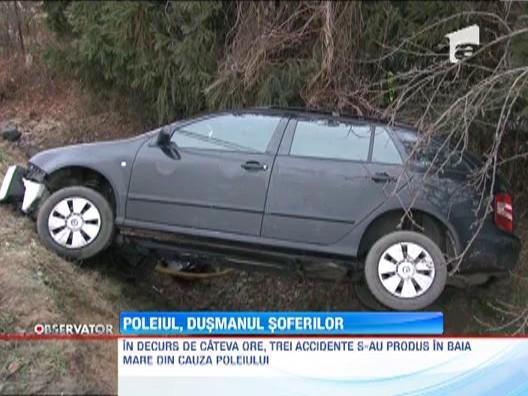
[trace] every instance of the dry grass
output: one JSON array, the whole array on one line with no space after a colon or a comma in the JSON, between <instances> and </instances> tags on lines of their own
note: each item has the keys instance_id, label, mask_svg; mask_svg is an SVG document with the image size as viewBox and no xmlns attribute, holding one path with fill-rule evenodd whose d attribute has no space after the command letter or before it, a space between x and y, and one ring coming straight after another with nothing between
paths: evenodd
<instances>
[{"instance_id":1,"label":"dry grass","mask_svg":"<svg viewBox=\"0 0 528 396\"><path fill-rule=\"evenodd\" d=\"M89 92L84 91L78 82L59 75L53 75L40 60L36 59L32 67L28 69L24 66L22 59L15 57L8 59L0 58L0 129L4 126L15 126L23 133L21 146L28 155L39 149L44 149L69 144L99 140L105 140L133 135L143 131L145 127L136 115L127 110L126 104L115 98L102 101Z\"/></svg>"}]
</instances>

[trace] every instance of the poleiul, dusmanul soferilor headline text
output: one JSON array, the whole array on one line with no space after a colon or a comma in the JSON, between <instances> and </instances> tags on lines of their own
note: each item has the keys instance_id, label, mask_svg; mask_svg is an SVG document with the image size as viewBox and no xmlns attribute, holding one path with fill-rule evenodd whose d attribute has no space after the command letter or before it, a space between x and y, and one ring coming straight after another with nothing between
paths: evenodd
<instances>
[{"instance_id":1,"label":"poleiul, dusmanul soferilor headline text","mask_svg":"<svg viewBox=\"0 0 528 396\"><path fill-rule=\"evenodd\" d=\"M206 331L211 332L234 331L262 331L267 330L272 333L279 331L289 331L293 330L300 331L306 330L311 331L315 330L328 331L342 330L344 327L344 319L340 317L328 317L324 318L318 317L295 316L289 317L278 317L272 316L268 318L262 318L257 316L231 317L198 316L186 318L186 330L191 331ZM177 322L176 317L152 316L150 317L128 317L124 319L124 324L129 330L156 331L164 332L169 331L181 331L182 327Z\"/></svg>"}]
</instances>

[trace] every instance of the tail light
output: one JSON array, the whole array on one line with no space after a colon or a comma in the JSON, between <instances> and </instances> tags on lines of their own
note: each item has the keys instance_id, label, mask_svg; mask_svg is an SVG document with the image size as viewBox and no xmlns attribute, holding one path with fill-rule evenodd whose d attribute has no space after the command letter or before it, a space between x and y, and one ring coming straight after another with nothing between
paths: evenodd
<instances>
[{"instance_id":1,"label":"tail light","mask_svg":"<svg viewBox=\"0 0 528 396\"><path fill-rule=\"evenodd\" d=\"M509 232L513 232L513 213L512 198L510 194L506 193L500 193L495 196L494 219L497 227L505 231Z\"/></svg>"}]
</instances>

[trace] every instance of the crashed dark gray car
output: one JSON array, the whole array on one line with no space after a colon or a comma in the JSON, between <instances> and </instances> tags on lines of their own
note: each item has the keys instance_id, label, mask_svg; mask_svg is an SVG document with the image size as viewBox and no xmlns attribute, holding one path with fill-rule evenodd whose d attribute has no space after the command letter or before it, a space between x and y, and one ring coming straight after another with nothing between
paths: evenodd
<instances>
[{"instance_id":1,"label":"crashed dark gray car","mask_svg":"<svg viewBox=\"0 0 528 396\"><path fill-rule=\"evenodd\" d=\"M36 215L38 232L43 244L60 255L75 259L84 259L96 255L116 240L140 247L146 254L205 259L215 263L294 272L323 277L348 276L364 279L371 293L386 307L401 310L422 309L437 299L448 281L481 281L508 273L518 261L520 241L514 234L512 199L506 182L500 178L494 183L493 197L494 207L477 229L478 206L483 197L467 180L470 173L479 166L478 160L466 153L450 158L442 144L433 141L418 155L411 155L420 135L412 128L318 112L275 108L260 108L209 114L169 125L131 139L63 147L44 151L31 158L27 167L9 167L0 191L1 201L21 202L22 211ZM441 172L429 172L436 158L445 158ZM460 266L450 259L463 252L465 257Z\"/></svg>"}]
</instances>

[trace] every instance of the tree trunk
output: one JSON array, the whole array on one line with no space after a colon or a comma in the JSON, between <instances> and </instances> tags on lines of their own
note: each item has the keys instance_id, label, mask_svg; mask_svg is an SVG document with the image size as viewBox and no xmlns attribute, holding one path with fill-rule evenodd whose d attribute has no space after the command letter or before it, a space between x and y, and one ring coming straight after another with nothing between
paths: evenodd
<instances>
[{"instance_id":1,"label":"tree trunk","mask_svg":"<svg viewBox=\"0 0 528 396\"><path fill-rule=\"evenodd\" d=\"M24 39L22 31L22 26L21 19L18 8L17 1L13 1L13 5L14 9L17 28L18 32L20 47L24 57L26 52L25 48Z\"/></svg>"},{"instance_id":2,"label":"tree trunk","mask_svg":"<svg viewBox=\"0 0 528 396\"><path fill-rule=\"evenodd\" d=\"M4 14L4 41L3 45L5 46L7 52L10 53L11 47L10 27L9 24L9 4L7 3L0 3L0 8L2 11L3 16Z\"/></svg>"}]
</instances>

